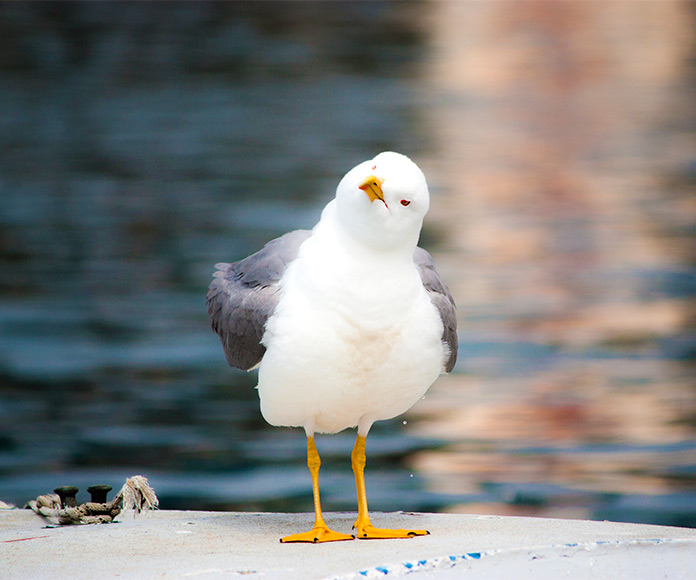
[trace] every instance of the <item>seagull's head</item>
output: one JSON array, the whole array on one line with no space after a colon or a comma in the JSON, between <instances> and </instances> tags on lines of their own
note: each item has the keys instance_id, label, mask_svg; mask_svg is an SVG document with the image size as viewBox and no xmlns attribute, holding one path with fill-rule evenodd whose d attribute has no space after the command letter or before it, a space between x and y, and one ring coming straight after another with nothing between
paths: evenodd
<instances>
[{"instance_id":1,"label":"seagull's head","mask_svg":"<svg viewBox=\"0 0 696 580\"><path fill-rule=\"evenodd\" d=\"M429 209L429 193L424 175L417 165L406 156L395 152L383 152L372 159L359 164L348 172L339 183L336 194L337 214L339 220L347 232L364 244L387 250L400 247L411 250L416 245L424 217Z\"/></svg>"}]
</instances>

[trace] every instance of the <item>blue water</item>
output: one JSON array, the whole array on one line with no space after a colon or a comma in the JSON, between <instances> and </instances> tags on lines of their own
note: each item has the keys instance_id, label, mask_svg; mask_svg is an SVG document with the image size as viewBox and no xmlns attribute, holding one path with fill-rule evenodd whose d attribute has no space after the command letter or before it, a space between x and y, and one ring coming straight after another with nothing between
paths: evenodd
<instances>
[{"instance_id":1,"label":"blue water","mask_svg":"<svg viewBox=\"0 0 696 580\"><path fill-rule=\"evenodd\" d=\"M676 54L669 87L675 118L663 114L636 141L627 129L606 162L598 161L594 148L611 151L605 133L589 131L575 161L579 182L590 183L597 174L618 184L619 202L587 208L568 192L544 193L527 205L529 151L525 146L557 86L528 87L525 67L490 68L508 92L478 87L474 68L469 85L438 85L432 72L447 56L442 9L428 3L202 3L180 5L85 3L69 5L1 4L0 16L0 500L19 505L62 484L86 486L104 482L116 487L136 472L149 476L164 508L310 511L312 503L302 432L268 427L259 414L254 375L228 368L205 311L205 291L215 262L240 259L289 229L312 227L346 169L383 149L400 149L428 168L434 206L422 237L453 289L460 311L460 361L453 378L433 391L414 414L376 425L368 441L368 492L371 508L552 515L696 526L696 422L694 294L694 156L673 143L693 143L694 110L678 108L695 91L693 59ZM481 56L491 42L507 48L566 33L543 2L537 20L525 21L527 36L498 34L508 26L520 26L515 12L463 3L465 22L497 22L471 38ZM318 438L324 509L355 510L354 483L349 459L354 433ZM501 239L503 254L521 243L512 234L521 226L547 243L545 252L500 261L472 234L480 216L490 219L491 240ZM606 314L562 321L558 300L588 311L608 303L634 307L613 333L594 332ZM457 190L460 169L477 176L479 189L501 192L500 173L510 176L521 197L499 194L484 211ZM464 118L461 135L495 134L499 157L482 145L465 145L453 155L447 119ZM623 262L621 229L644 231L652 259ZM463 419L452 429L449 412L470 408L491 414L480 432ZM581 85L562 98L594 108L592 91ZM644 305L661 305L647 329L631 323ZM670 145L661 163L643 164L655 139ZM627 169L653 185L633 194L623 177ZM621 393L641 408L621 421ZM612 409L616 424L588 419L598 409ZM656 26L658 38L670 38L673 22L665 17ZM628 91L619 77L596 88L600 91ZM548 130L545 138L567 148L568 136ZM595 28L614 23L596 6ZM613 224L623 202L631 221ZM496 169L476 174L482 156ZM540 168L569 163L551 156ZM681 321L670 323L674 308L683 314Z\"/></svg>"}]
</instances>

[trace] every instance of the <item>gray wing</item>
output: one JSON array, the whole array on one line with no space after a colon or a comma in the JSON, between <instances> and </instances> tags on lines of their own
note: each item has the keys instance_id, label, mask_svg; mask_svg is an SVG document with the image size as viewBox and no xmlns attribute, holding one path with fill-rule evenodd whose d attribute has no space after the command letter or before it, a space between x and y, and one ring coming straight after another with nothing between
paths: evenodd
<instances>
[{"instance_id":1,"label":"gray wing","mask_svg":"<svg viewBox=\"0 0 696 580\"><path fill-rule=\"evenodd\" d=\"M266 350L261 343L267 321L278 303L278 284L289 263L296 258L300 246L312 233L307 230L297 230L271 241L253 255L234 263L218 263L206 297L212 328L220 337L228 364L247 371L259 364Z\"/></svg>"},{"instance_id":2,"label":"gray wing","mask_svg":"<svg viewBox=\"0 0 696 580\"><path fill-rule=\"evenodd\" d=\"M422 282L430 297L432 302L438 310L444 327L442 339L449 347L449 357L445 366L446 372L450 373L456 364L458 347L456 307L453 297L435 269L433 260L430 254L424 249L417 247L414 256L414 262L418 269Z\"/></svg>"}]
</instances>

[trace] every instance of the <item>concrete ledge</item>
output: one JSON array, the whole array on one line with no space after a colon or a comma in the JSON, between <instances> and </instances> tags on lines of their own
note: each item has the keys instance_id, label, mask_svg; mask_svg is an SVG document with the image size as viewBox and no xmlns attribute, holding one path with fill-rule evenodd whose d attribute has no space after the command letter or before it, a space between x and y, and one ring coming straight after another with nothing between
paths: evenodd
<instances>
[{"instance_id":1,"label":"concrete ledge","mask_svg":"<svg viewBox=\"0 0 696 580\"><path fill-rule=\"evenodd\" d=\"M372 521L379 527L427 528L432 535L404 540L355 541L321 544L279 544L280 536L310 528L314 517L307 514L242 513L164 511L152 512L134 519L130 514L120 515L118 523L110 524L47 528L44 520L29 510L0 510L0 576L7 580L120 578L125 579L215 578L338 579L390 578L411 575L415 578L434 576L440 580L465 577L478 578L688 578L696 568L696 530L690 529L603 522L440 514L372 513ZM324 519L337 531L349 532L356 515L351 513L328 513Z\"/></svg>"}]
</instances>

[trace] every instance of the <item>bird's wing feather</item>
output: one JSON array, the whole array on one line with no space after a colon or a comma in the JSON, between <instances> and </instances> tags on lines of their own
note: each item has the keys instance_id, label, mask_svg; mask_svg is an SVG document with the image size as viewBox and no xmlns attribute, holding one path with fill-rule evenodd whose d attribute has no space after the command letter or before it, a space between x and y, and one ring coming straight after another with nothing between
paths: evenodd
<instances>
[{"instance_id":1,"label":"bird's wing feather","mask_svg":"<svg viewBox=\"0 0 696 580\"><path fill-rule=\"evenodd\" d=\"M417 247L414 254L414 262L417 267L424 286L432 302L438 310L443 324L443 333L442 340L449 346L449 357L445 365L446 372L450 372L454 368L457 358L457 351L458 347L456 306L453 297L435 269L433 260L430 254L424 249Z\"/></svg>"},{"instance_id":2,"label":"bird's wing feather","mask_svg":"<svg viewBox=\"0 0 696 580\"><path fill-rule=\"evenodd\" d=\"M261 343L267 321L275 309L278 301L279 282L289 263L297 257L300 245L312 234L307 230L296 230L269 242L261 250L238 262L216 264L216 271L207 293L207 305L213 330L219 335L229 365L246 370L252 369L259 364L266 350Z\"/></svg>"}]
</instances>

